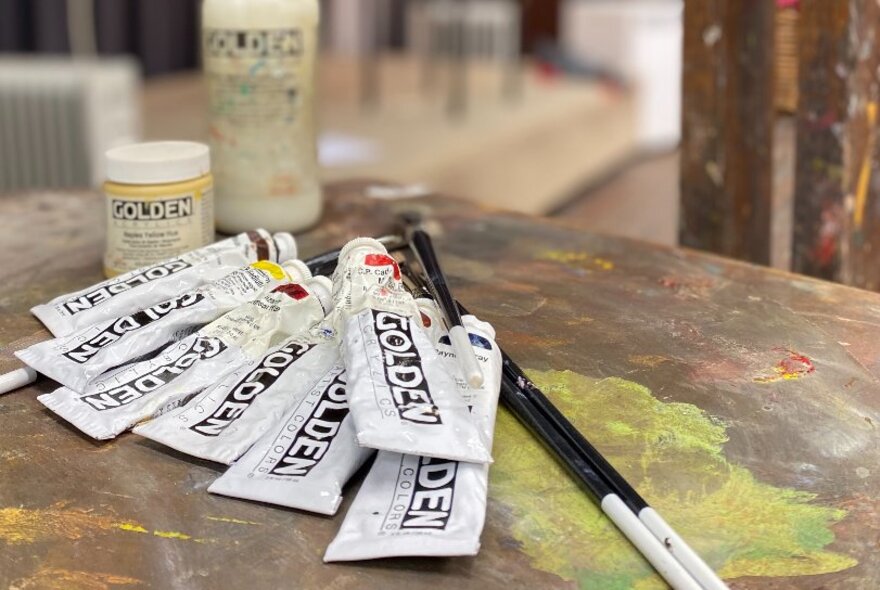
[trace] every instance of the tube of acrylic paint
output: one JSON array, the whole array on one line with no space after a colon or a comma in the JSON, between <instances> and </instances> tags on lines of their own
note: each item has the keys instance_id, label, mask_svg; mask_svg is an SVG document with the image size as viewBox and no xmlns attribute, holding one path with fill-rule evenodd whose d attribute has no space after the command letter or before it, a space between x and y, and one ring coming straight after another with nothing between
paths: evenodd
<instances>
[{"instance_id":1,"label":"tube of acrylic paint","mask_svg":"<svg viewBox=\"0 0 880 590\"><path fill-rule=\"evenodd\" d=\"M326 551L324 561L348 561L403 556L446 556L475 555L479 550L487 503L488 471L490 466L386 452L379 453L344 520L339 532ZM469 389L462 375L459 382L472 406L472 410L491 444L502 371L500 350L494 340L494 331L491 326L471 316L464 316L463 321L484 374L484 385L477 390ZM444 364L451 370L458 365L452 355L447 335L434 332Z\"/></svg>"},{"instance_id":2,"label":"tube of acrylic paint","mask_svg":"<svg viewBox=\"0 0 880 590\"><path fill-rule=\"evenodd\" d=\"M259 359L247 362L201 393L185 405L137 427L133 432L189 455L229 465L244 454L258 439L275 426L294 404L299 402L339 360L338 343L321 328L306 336L298 335L291 337Z\"/></svg>"},{"instance_id":3,"label":"tube of acrylic paint","mask_svg":"<svg viewBox=\"0 0 880 590\"><path fill-rule=\"evenodd\" d=\"M346 400L346 385L345 368L338 362L283 418L279 427L266 434L238 461L208 488L208 492L239 498L270 503L330 515L335 514L342 499L342 487L374 451L357 445L353 424Z\"/></svg>"},{"instance_id":4,"label":"tube of acrylic paint","mask_svg":"<svg viewBox=\"0 0 880 590\"><path fill-rule=\"evenodd\" d=\"M455 352L443 323L442 313L433 300L420 298L416 301L422 314L423 324L439 355L450 373L454 376L459 393L471 410L471 414L479 429L486 448L491 449L494 436L495 416L499 397L503 363L500 348L495 342L496 333L493 326L472 315L462 316L475 357L487 378L482 386L475 388L469 385L456 358ZM486 411L473 411L481 408Z\"/></svg>"},{"instance_id":5,"label":"tube of acrylic paint","mask_svg":"<svg viewBox=\"0 0 880 590\"><path fill-rule=\"evenodd\" d=\"M42 342L15 353L18 358L34 369L74 391L85 391L89 384L105 373L153 353L170 343L179 340L245 302L261 297L276 287L292 280L299 282L308 271L302 261L287 261L283 267L265 260L232 271L223 277L204 286L134 313L88 327L71 335Z\"/></svg>"},{"instance_id":6,"label":"tube of acrylic paint","mask_svg":"<svg viewBox=\"0 0 880 590\"><path fill-rule=\"evenodd\" d=\"M334 320L341 337L342 353L349 380L349 401L359 444L381 450L481 463L491 462L491 458L449 371L442 365L435 349L423 329L418 306L402 284L399 267L376 240L361 238L347 244L340 256L340 265L334 276Z\"/></svg>"},{"instance_id":7,"label":"tube of acrylic paint","mask_svg":"<svg viewBox=\"0 0 880 590\"><path fill-rule=\"evenodd\" d=\"M259 299L242 305L195 333L169 346L156 356L124 367L98 380L81 393L63 387L37 399L51 410L93 438L100 439L112 438L137 423L174 409L248 360L259 358L285 338L308 330L323 320L329 301L329 280L318 276L301 285L290 283L278 287L272 292Z\"/></svg>"},{"instance_id":8,"label":"tube of acrylic paint","mask_svg":"<svg viewBox=\"0 0 880 590\"><path fill-rule=\"evenodd\" d=\"M288 233L279 233L272 236L264 230L259 229L235 236L148 267L140 268L76 292L57 297L47 303L33 307L31 311L55 337L66 336L91 325L130 314L221 278L237 268L261 260L267 260L280 263L297 257L296 240Z\"/></svg>"}]
</instances>

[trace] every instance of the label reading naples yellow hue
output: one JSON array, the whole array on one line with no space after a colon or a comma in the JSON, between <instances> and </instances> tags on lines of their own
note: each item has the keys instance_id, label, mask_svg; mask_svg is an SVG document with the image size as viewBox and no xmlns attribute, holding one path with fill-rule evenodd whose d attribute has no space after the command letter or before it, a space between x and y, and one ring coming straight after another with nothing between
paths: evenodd
<instances>
[{"instance_id":1,"label":"label reading naples yellow hue","mask_svg":"<svg viewBox=\"0 0 880 590\"><path fill-rule=\"evenodd\" d=\"M105 183L107 230L107 247L104 261L105 275L112 276L177 256L185 252L199 248L212 242L214 237L213 184L210 174L191 181L153 186L138 186L109 182Z\"/></svg>"}]
</instances>

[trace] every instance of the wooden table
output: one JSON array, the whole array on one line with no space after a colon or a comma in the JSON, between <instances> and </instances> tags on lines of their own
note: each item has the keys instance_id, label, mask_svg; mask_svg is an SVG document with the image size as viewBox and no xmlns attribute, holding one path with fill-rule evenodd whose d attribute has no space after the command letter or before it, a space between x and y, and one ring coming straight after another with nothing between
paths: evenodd
<instances>
[{"instance_id":1,"label":"wooden table","mask_svg":"<svg viewBox=\"0 0 880 590\"><path fill-rule=\"evenodd\" d=\"M312 255L355 235L382 233L393 211L415 206L430 214L442 257L463 303L496 326L501 344L641 492L735 588L877 588L880 584L880 453L877 430L880 424L880 295L697 254L577 232L562 225L507 213L481 211L454 200L435 197L414 201L372 201L364 198L362 183L335 185L322 226L301 238L302 252ZM400 559L352 565L323 565L321 558L356 490L349 490L339 517L328 518L210 495L205 490L220 471L216 466L184 457L131 434L107 443L92 442L39 406L34 397L55 387L46 380L0 399L0 587L31 588L407 588L419 586L466 588L655 588L663 585L581 491L506 411L499 414L487 523L479 557L453 559ZM91 194L42 194L0 199L0 346L41 331L26 311L33 304L100 279L100 198ZM0 371L14 366L6 350Z\"/></svg>"}]
</instances>

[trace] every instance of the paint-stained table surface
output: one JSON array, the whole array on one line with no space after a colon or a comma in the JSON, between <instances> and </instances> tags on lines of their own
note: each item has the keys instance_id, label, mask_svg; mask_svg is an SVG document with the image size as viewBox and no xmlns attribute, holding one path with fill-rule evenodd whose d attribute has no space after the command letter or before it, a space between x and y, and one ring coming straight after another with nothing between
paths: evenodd
<instances>
[{"instance_id":1,"label":"paint-stained table surface","mask_svg":"<svg viewBox=\"0 0 880 590\"><path fill-rule=\"evenodd\" d=\"M682 251L585 233L556 223L510 214L477 210L452 199L377 200L365 197L363 183L333 186L323 224L300 239L303 255L315 254L358 234L382 234L395 209L418 207L429 216L441 257L461 301L497 328L499 342L636 487L735 588L880 588L880 295ZM475 558L390 560L352 565L326 565L320 560L357 488L349 489L339 516L330 518L208 495L206 488L221 471L217 466L185 457L129 433L104 444L89 440L44 409L34 398L55 386L46 380L0 398L0 587L98 590L122 588L408 588L420 586L467 588L658 588L663 584L564 473L505 411L499 415L482 552ZM46 336L28 312L30 306L100 279L101 197L84 193L0 196L0 364L0 371L15 367L9 345Z\"/></svg>"}]
</instances>

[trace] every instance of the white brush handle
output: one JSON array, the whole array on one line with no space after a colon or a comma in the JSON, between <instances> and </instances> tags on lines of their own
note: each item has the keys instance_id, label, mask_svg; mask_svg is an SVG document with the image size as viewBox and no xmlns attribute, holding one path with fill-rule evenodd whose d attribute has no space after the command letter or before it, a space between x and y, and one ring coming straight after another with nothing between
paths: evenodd
<instances>
[{"instance_id":1,"label":"white brush handle","mask_svg":"<svg viewBox=\"0 0 880 590\"><path fill-rule=\"evenodd\" d=\"M484 379L481 368L471 345L468 333L463 326L453 326L449 331L450 341L460 366L469 385L474 388L482 387Z\"/></svg>"},{"instance_id":2,"label":"white brush handle","mask_svg":"<svg viewBox=\"0 0 880 590\"><path fill-rule=\"evenodd\" d=\"M38 373L29 367L25 367L0 375L0 395L7 393L36 381Z\"/></svg>"},{"instance_id":3,"label":"white brush handle","mask_svg":"<svg viewBox=\"0 0 880 590\"><path fill-rule=\"evenodd\" d=\"M600 505L603 511L664 579L675 590L703 590L697 582L650 531L616 494L608 494L602 500Z\"/></svg>"},{"instance_id":4,"label":"white brush handle","mask_svg":"<svg viewBox=\"0 0 880 590\"><path fill-rule=\"evenodd\" d=\"M718 576L657 512L649 507L640 510L638 517L649 530L701 585L707 590L730 590L727 586Z\"/></svg>"}]
</instances>

